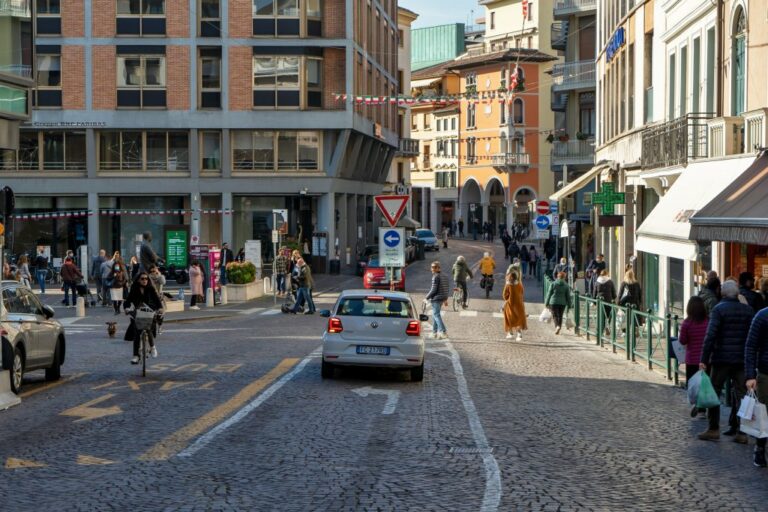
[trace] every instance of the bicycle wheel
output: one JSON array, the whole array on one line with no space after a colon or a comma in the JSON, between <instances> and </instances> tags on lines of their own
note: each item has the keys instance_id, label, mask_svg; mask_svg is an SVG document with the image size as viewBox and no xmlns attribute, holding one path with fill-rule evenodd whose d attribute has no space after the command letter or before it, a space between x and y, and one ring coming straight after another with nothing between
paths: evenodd
<instances>
[{"instance_id":1,"label":"bicycle wheel","mask_svg":"<svg viewBox=\"0 0 768 512\"><path fill-rule=\"evenodd\" d=\"M460 311L459 310L461 303L461 293L460 289L456 288L455 288L453 292L452 299L452 307L454 312Z\"/></svg>"},{"instance_id":2,"label":"bicycle wheel","mask_svg":"<svg viewBox=\"0 0 768 512\"><path fill-rule=\"evenodd\" d=\"M148 332L145 330L143 330L141 336L140 353L140 357L142 361L142 376L145 377L146 375L146 362L148 357L149 347L149 341Z\"/></svg>"}]
</instances>

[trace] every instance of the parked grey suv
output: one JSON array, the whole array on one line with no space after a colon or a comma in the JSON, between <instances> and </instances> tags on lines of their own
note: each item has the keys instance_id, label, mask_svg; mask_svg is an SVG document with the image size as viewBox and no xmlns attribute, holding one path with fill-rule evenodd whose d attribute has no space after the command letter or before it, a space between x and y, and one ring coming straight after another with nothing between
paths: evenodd
<instances>
[{"instance_id":1,"label":"parked grey suv","mask_svg":"<svg viewBox=\"0 0 768 512\"><path fill-rule=\"evenodd\" d=\"M49 306L42 304L32 291L15 281L2 281L2 297L6 312L6 317L0 320L0 335L2 339L2 368L10 371L10 381L12 392L19 394L24 374L30 371L44 369L46 380L58 380L60 376L60 367L64 363L66 351L65 334L63 326L57 321L53 320L54 310Z\"/></svg>"}]
</instances>

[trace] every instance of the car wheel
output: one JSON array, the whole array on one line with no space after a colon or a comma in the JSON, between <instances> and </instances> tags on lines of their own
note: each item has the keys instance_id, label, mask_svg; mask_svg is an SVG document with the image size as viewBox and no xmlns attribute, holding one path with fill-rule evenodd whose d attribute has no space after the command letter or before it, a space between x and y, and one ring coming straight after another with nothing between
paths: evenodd
<instances>
[{"instance_id":1,"label":"car wheel","mask_svg":"<svg viewBox=\"0 0 768 512\"><path fill-rule=\"evenodd\" d=\"M48 381L58 381L61 377L61 359L60 355L61 351L60 340L58 340L56 345L53 362L51 367L45 369L45 379Z\"/></svg>"},{"instance_id":2,"label":"car wheel","mask_svg":"<svg viewBox=\"0 0 768 512\"><path fill-rule=\"evenodd\" d=\"M418 367L413 368L410 370L411 380L411 381L416 382L420 382L423 380L424 370L424 364L422 361L422 364Z\"/></svg>"},{"instance_id":3,"label":"car wheel","mask_svg":"<svg viewBox=\"0 0 768 512\"><path fill-rule=\"evenodd\" d=\"M24 361L24 356L20 348L18 346L14 348L11 370L10 373L10 380L11 390L18 395L21 389L24 371L25 362Z\"/></svg>"},{"instance_id":4,"label":"car wheel","mask_svg":"<svg viewBox=\"0 0 768 512\"><path fill-rule=\"evenodd\" d=\"M324 379L332 379L334 376L335 369L333 365L322 360L321 367L321 377Z\"/></svg>"}]
</instances>

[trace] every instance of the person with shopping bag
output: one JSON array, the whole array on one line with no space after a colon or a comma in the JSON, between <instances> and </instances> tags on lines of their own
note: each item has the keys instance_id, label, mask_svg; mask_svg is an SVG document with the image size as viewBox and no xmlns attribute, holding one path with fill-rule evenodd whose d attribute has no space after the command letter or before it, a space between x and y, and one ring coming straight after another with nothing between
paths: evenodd
<instances>
[{"instance_id":1,"label":"person with shopping bag","mask_svg":"<svg viewBox=\"0 0 768 512\"><path fill-rule=\"evenodd\" d=\"M557 274L557 278L550 287L545 302L545 306L551 310L554 321L556 335L560 333L562 326L564 312L571 304L571 292L569 287L565 280L567 275L565 271L562 271Z\"/></svg>"},{"instance_id":2,"label":"person with shopping bag","mask_svg":"<svg viewBox=\"0 0 768 512\"><path fill-rule=\"evenodd\" d=\"M733 406L734 412L729 419L730 427L724 434L734 437L734 442L747 445L748 437L739 431L739 421L734 411L739 409L741 399L746 393L744 364L745 358L745 346L750 325L754 316L754 311L750 306L741 303L738 298L739 292L738 284L733 280L726 280L722 286L722 301L711 310L699 369L706 371L709 375L716 394L719 397L726 382L730 382L736 394ZM720 405L716 405L708 408L709 429L697 436L701 440L719 440Z\"/></svg>"},{"instance_id":3,"label":"person with shopping bag","mask_svg":"<svg viewBox=\"0 0 768 512\"><path fill-rule=\"evenodd\" d=\"M758 312L753 319L749 331L745 347L745 364L746 388L756 394L756 401L763 406L758 413L757 403L753 414L764 414L766 404L768 404L768 307ZM768 437L757 438L753 461L754 465L760 467L766 467L766 459L765 450ZM768 419L763 416L764 421Z\"/></svg>"},{"instance_id":4,"label":"person with shopping bag","mask_svg":"<svg viewBox=\"0 0 768 512\"><path fill-rule=\"evenodd\" d=\"M705 302L700 296L692 296L689 300L686 309L686 317L682 323L679 330L679 343L686 348L684 361L686 368L686 383L689 383L694 375L700 370L698 364L701 360L703 345L709 321ZM706 411L693 404L690 414L694 419L697 415L705 417Z\"/></svg>"}]
</instances>

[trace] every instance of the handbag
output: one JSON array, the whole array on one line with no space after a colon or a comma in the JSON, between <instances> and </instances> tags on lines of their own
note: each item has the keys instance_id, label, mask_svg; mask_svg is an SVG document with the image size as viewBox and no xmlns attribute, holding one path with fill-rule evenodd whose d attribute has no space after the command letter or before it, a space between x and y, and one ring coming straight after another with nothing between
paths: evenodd
<instances>
[{"instance_id":1,"label":"handbag","mask_svg":"<svg viewBox=\"0 0 768 512\"><path fill-rule=\"evenodd\" d=\"M747 420L753 419L755 403L756 403L756 397L754 391L750 390L742 399L737 415L740 418Z\"/></svg>"},{"instance_id":2,"label":"handbag","mask_svg":"<svg viewBox=\"0 0 768 512\"><path fill-rule=\"evenodd\" d=\"M720 401L719 397L715 391L710 379L706 373L700 371L701 375L701 382L696 399L696 403L699 408L708 408L715 407L720 405Z\"/></svg>"},{"instance_id":3,"label":"handbag","mask_svg":"<svg viewBox=\"0 0 768 512\"><path fill-rule=\"evenodd\" d=\"M756 401L754 405L753 415L753 419L741 419L740 424L740 431L757 438L768 438L768 410L766 409L766 405Z\"/></svg>"},{"instance_id":4,"label":"handbag","mask_svg":"<svg viewBox=\"0 0 768 512\"><path fill-rule=\"evenodd\" d=\"M574 328L575 326L574 322L571 318L570 316L566 316L566 320L565 321L566 325L566 329L568 329L569 330Z\"/></svg>"},{"instance_id":5,"label":"handbag","mask_svg":"<svg viewBox=\"0 0 768 512\"><path fill-rule=\"evenodd\" d=\"M546 308L540 313L539 320L543 323L547 323L552 320L552 314L550 310Z\"/></svg>"},{"instance_id":6,"label":"handbag","mask_svg":"<svg viewBox=\"0 0 768 512\"><path fill-rule=\"evenodd\" d=\"M690 405L691 404L697 404L697 395L698 395L701 382L701 376L706 373L700 370L692 376L687 383L687 392Z\"/></svg>"}]
</instances>

